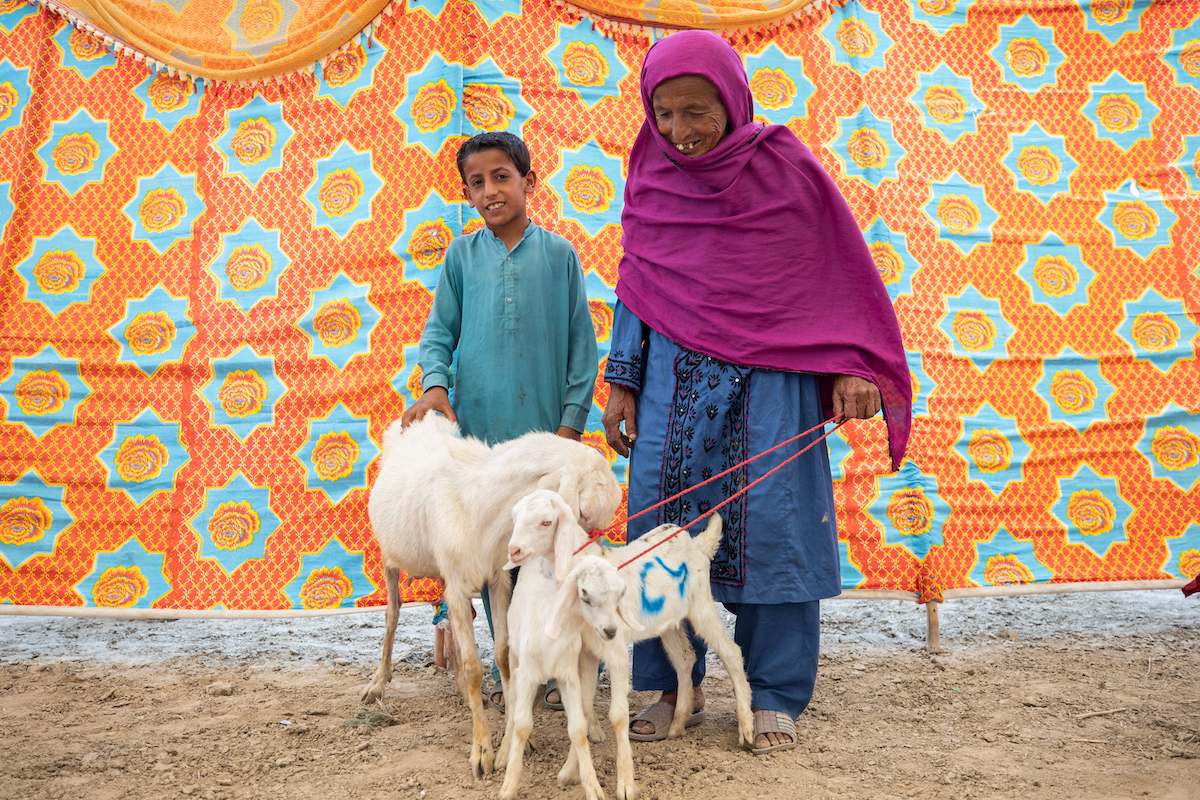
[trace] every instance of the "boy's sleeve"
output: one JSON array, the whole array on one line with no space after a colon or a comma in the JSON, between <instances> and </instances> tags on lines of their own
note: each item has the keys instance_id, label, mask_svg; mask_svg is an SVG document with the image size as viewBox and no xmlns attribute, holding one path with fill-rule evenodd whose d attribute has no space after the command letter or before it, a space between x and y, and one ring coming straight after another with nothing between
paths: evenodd
<instances>
[{"instance_id":1,"label":"boy's sleeve","mask_svg":"<svg viewBox=\"0 0 1200 800\"><path fill-rule=\"evenodd\" d=\"M610 347L604 379L608 383L625 386L637 394L641 392L644 374L645 356L645 341L648 335L647 326L623 303L618 301L614 314L614 319L610 342Z\"/></svg>"},{"instance_id":2,"label":"boy's sleeve","mask_svg":"<svg viewBox=\"0 0 1200 800\"><path fill-rule=\"evenodd\" d=\"M586 292L583 273L578 256L573 247L569 247L568 257L570 304L568 349L567 382L562 419L560 425L581 432L585 430L587 418L591 408L599 360L596 335Z\"/></svg>"},{"instance_id":3,"label":"boy's sleeve","mask_svg":"<svg viewBox=\"0 0 1200 800\"><path fill-rule=\"evenodd\" d=\"M418 363L422 371L422 391L433 387L450 388L450 368L454 352L458 345L462 318L461 271L458 259L448 251L436 286L432 305L421 340L418 352Z\"/></svg>"}]
</instances>

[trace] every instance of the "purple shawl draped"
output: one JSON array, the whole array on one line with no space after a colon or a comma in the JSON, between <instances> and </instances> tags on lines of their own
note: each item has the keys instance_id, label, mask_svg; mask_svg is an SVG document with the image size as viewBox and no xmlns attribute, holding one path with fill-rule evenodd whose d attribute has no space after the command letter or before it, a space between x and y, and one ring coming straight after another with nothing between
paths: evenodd
<instances>
[{"instance_id":1,"label":"purple shawl draped","mask_svg":"<svg viewBox=\"0 0 1200 800\"><path fill-rule=\"evenodd\" d=\"M869 250L844 198L810 151L786 127L753 123L753 101L742 60L721 37L704 31L686 31L658 41L649 50L641 74L641 93L646 117L631 151L622 218L624 255L619 266L618 296L645 324L687 348L736 364L785 371L854 375L872 381L881 391L894 470L900 468L911 425L911 382L897 318ZM662 81L687 74L703 75L717 87L733 128L712 151L693 158L677 153L653 124L652 92Z\"/></svg>"}]
</instances>

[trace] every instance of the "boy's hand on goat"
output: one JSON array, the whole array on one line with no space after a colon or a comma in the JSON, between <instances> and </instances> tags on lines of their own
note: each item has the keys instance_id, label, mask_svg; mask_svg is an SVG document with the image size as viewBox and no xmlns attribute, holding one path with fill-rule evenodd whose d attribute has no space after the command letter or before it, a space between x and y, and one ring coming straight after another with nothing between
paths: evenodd
<instances>
[{"instance_id":1,"label":"boy's hand on goat","mask_svg":"<svg viewBox=\"0 0 1200 800\"><path fill-rule=\"evenodd\" d=\"M634 393L625 386L618 384L610 384L610 394L602 416L607 441L610 447L622 456L628 456L630 448L636 440L637 436L635 417L636 402ZM622 423L624 423L624 431L621 430Z\"/></svg>"},{"instance_id":2,"label":"boy's hand on goat","mask_svg":"<svg viewBox=\"0 0 1200 800\"><path fill-rule=\"evenodd\" d=\"M405 411L401 419L401 427L406 428L413 422L421 419L430 411L440 412L453 422L458 422L451 406L446 388L437 386L428 388L414 404Z\"/></svg>"},{"instance_id":3,"label":"boy's hand on goat","mask_svg":"<svg viewBox=\"0 0 1200 800\"><path fill-rule=\"evenodd\" d=\"M581 432L566 426L560 426L555 433L560 437L576 441L581 441Z\"/></svg>"}]
</instances>

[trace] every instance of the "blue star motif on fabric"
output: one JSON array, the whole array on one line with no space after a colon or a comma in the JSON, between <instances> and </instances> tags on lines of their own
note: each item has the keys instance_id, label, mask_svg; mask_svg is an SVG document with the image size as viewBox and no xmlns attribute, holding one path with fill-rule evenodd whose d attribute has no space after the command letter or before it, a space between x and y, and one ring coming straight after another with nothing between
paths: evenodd
<instances>
[{"instance_id":1,"label":"blue star motif on fabric","mask_svg":"<svg viewBox=\"0 0 1200 800\"><path fill-rule=\"evenodd\" d=\"M339 370L343 370L354 356L370 353L370 338L381 316L368 299L371 283L357 284L340 271L327 288L314 291L309 309L296 324L311 340L311 353L313 358L325 357Z\"/></svg>"},{"instance_id":2,"label":"blue star motif on fabric","mask_svg":"<svg viewBox=\"0 0 1200 800\"><path fill-rule=\"evenodd\" d=\"M967 464L967 480L984 483L994 496L999 496L1006 486L1023 479L1023 465L1029 457L1031 449L1021 436L1015 418L1002 415L989 403L985 402L977 412L963 416L963 431L952 447Z\"/></svg>"},{"instance_id":3,"label":"blue star motif on fabric","mask_svg":"<svg viewBox=\"0 0 1200 800\"><path fill-rule=\"evenodd\" d=\"M35 237L31 254L16 266L16 270L25 283L24 300L40 303L52 314L57 315L74 303L86 303L90 301L91 288L97 278L105 272L105 268L95 257L95 239L79 237L71 226L64 226L49 237Z\"/></svg>"},{"instance_id":4,"label":"blue star motif on fabric","mask_svg":"<svg viewBox=\"0 0 1200 800\"><path fill-rule=\"evenodd\" d=\"M931 182L932 198L925 206L925 213L938 227L938 240L952 244L965 256L970 254L978 244L992 243L992 227L998 219L998 214L988 205L983 187L971 185L956 172L945 182Z\"/></svg>"},{"instance_id":5,"label":"blue star motif on fabric","mask_svg":"<svg viewBox=\"0 0 1200 800\"><path fill-rule=\"evenodd\" d=\"M1084 262L1080 246L1067 244L1055 234L1047 233L1040 242L1024 244L1026 259L1016 273L1030 288L1033 302L1046 305L1060 317L1064 317L1075 307L1089 304L1087 290L1096 272Z\"/></svg>"},{"instance_id":6,"label":"blue star motif on fabric","mask_svg":"<svg viewBox=\"0 0 1200 800\"><path fill-rule=\"evenodd\" d=\"M1102 423L1108 420L1106 404L1115 392L1115 385L1101 374L1099 360L1082 355L1068 346L1057 355L1044 357L1042 361L1042 374L1034 388L1036 393L1047 405L1049 421L1067 423L1082 434L1094 423Z\"/></svg>"},{"instance_id":7,"label":"blue star motif on fabric","mask_svg":"<svg viewBox=\"0 0 1200 800\"><path fill-rule=\"evenodd\" d=\"M593 29L590 21L585 18L572 25L561 23L557 24L557 36L555 44L544 55L555 68L557 83L563 89L577 94L587 107L593 107L604 97L620 98L620 82L631 73L617 55L615 42Z\"/></svg>"},{"instance_id":8,"label":"blue star motif on fabric","mask_svg":"<svg viewBox=\"0 0 1200 800\"><path fill-rule=\"evenodd\" d=\"M304 195L314 212L314 228L329 228L340 239L344 239L357 222L372 220L371 203L384 183L372 169L371 150L358 151L344 141L330 157L316 160L316 178Z\"/></svg>"},{"instance_id":9,"label":"blue star motif on fabric","mask_svg":"<svg viewBox=\"0 0 1200 800\"><path fill-rule=\"evenodd\" d=\"M946 64L942 63L930 73L918 72L918 87L909 98L921 112L924 126L927 130L940 132L949 144L953 144L966 132L977 131L978 118L986 108L985 104L975 95L971 78L957 74Z\"/></svg>"},{"instance_id":10,"label":"blue star motif on fabric","mask_svg":"<svg viewBox=\"0 0 1200 800\"><path fill-rule=\"evenodd\" d=\"M1150 0L1079 0L1084 12L1086 30L1101 33L1111 44L1115 44L1126 32L1137 32L1140 28L1140 17L1143 11L1151 5Z\"/></svg>"},{"instance_id":11,"label":"blue star motif on fabric","mask_svg":"<svg viewBox=\"0 0 1200 800\"><path fill-rule=\"evenodd\" d=\"M13 570L19 570L29 559L39 555L53 555L58 537L75 519L64 504L65 485L48 484L31 468L14 482L0 482L0 517L6 532L5 540L0 540L0 558Z\"/></svg>"},{"instance_id":12,"label":"blue star motif on fabric","mask_svg":"<svg viewBox=\"0 0 1200 800\"><path fill-rule=\"evenodd\" d=\"M829 436L825 440L828 450L828 455L833 481L844 481L848 476L846 469L846 460L852 456L853 450L848 441L845 426L838 428Z\"/></svg>"},{"instance_id":13,"label":"blue star motif on fabric","mask_svg":"<svg viewBox=\"0 0 1200 800\"><path fill-rule=\"evenodd\" d=\"M225 157L227 174L241 175L254 188L267 172L281 169L284 146L293 136L294 130L282 117L282 103L269 103L262 95L256 94L247 104L239 108L230 108L226 114L226 129L216 141L217 148Z\"/></svg>"},{"instance_id":14,"label":"blue star motif on fabric","mask_svg":"<svg viewBox=\"0 0 1200 800\"><path fill-rule=\"evenodd\" d=\"M202 80L194 80L177 75L173 77L166 73L151 72L147 78L131 90L135 97L143 106L143 119L150 121L157 121L167 133L172 133L183 119L197 116L200 112L201 101L204 91L204 84Z\"/></svg>"},{"instance_id":15,"label":"blue star motif on fabric","mask_svg":"<svg viewBox=\"0 0 1200 800\"><path fill-rule=\"evenodd\" d=\"M419 208L404 211L404 230L392 247L392 252L404 262L404 280L417 280L431 292L436 286L444 260L446 250L454 237L462 234L464 222L463 216L470 209L465 203L448 203L432 188Z\"/></svg>"},{"instance_id":16,"label":"blue star motif on fabric","mask_svg":"<svg viewBox=\"0 0 1200 800\"><path fill-rule=\"evenodd\" d=\"M120 615L120 609L147 609L172 589L163 574L165 554L146 550L136 538L132 538L113 552L97 552L94 568L72 588L84 599L84 607L100 607L115 615Z\"/></svg>"},{"instance_id":17,"label":"blue star motif on fabric","mask_svg":"<svg viewBox=\"0 0 1200 800\"><path fill-rule=\"evenodd\" d=\"M1144 431L1134 448L1150 462L1152 478L1156 479L1169 480L1184 492L1189 492L1200 478L1200 417L1175 403L1168 403L1161 413L1146 418Z\"/></svg>"},{"instance_id":18,"label":"blue star motif on fabric","mask_svg":"<svg viewBox=\"0 0 1200 800\"><path fill-rule=\"evenodd\" d=\"M1104 558L1113 544L1127 541L1125 524L1134 508L1120 496L1118 484L1114 478L1101 477L1088 465L1082 463L1072 476L1057 479L1059 498L1051 510L1053 517L1065 527L1068 543L1083 545L1100 559Z\"/></svg>"},{"instance_id":19,"label":"blue star motif on fabric","mask_svg":"<svg viewBox=\"0 0 1200 800\"><path fill-rule=\"evenodd\" d=\"M10 32L14 31L21 21L27 17L37 15L40 5L25 2L21 2L5 12L0 13L0 30L5 30Z\"/></svg>"},{"instance_id":20,"label":"blue star motif on fabric","mask_svg":"<svg viewBox=\"0 0 1200 800\"><path fill-rule=\"evenodd\" d=\"M899 296L913 293L912 284L913 277L921 266L920 262L910 254L907 244L907 236L903 233L893 232L880 215L864 233L864 238L892 302L896 301Z\"/></svg>"},{"instance_id":21,"label":"blue star motif on fabric","mask_svg":"<svg viewBox=\"0 0 1200 800\"><path fill-rule=\"evenodd\" d=\"M248 218L238 231L221 234L221 251L207 267L219 283L218 296L222 301L232 301L248 314L261 299L278 296L278 279L290 264L290 260L280 247L280 230L266 229L253 218Z\"/></svg>"},{"instance_id":22,"label":"blue star motif on fabric","mask_svg":"<svg viewBox=\"0 0 1200 800\"><path fill-rule=\"evenodd\" d=\"M81 29L77 30L72 25L66 24L53 37L61 53L61 69L74 69L84 81L89 80L101 69L107 66L113 66L117 63L108 46L104 45L103 39L90 34Z\"/></svg>"},{"instance_id":23,"label":"blue star motif on fabric","mask_svg":"<svg viewBox=\"0 0 1200 800\"><path fill-rule=\"evenodd\" d=\"M1148 260L1158 247L1172 247L1170 232L1179 218L1164 202L1160 190L1148 190L1141 187L1131 178L1114 192L1104 192L1105 205L1099 216L1099 221L1113 234L1113 247L1122 247L1133 252L1143 260Z\"/></svg>"},{"instance_id":24,"label":"blue star motif on fabric","mask_svg":"<svg viewBox=\"0 0 1200 800\"><path fill-rule=\"evenodd\" d=\"M394 112L406 129L406 145L422 145L430 155L435 156L449 137L462 135L462 104L460 99L463 82L463 66L458 63L448 62L435 51L421 70L405 78L405 99Z\"/></svg>"},{"instance_id":25,"label":"blue star motif on fabric","mask_svg":"<svg viewBox=\"0 0 1200 800\"><path fill-rule=\"evenodd\" d=\"M80 402L90 396L92 390L80 375L78 359L63 358L48 344L31 358L12 358L11 373L0 382L0 394L7 408L6 417L8 422L24 425L38 440L57 425L75 425L75 413Z\"/></svg>"},{"instance_id":26,"label":"blue star motif on fabric","mask_svg":"<svg viewBox=\"0 0 1200 800\"><path fill-rule=\"evenodd\" d=\"M1057 69L1065 60L1064 54L1054 43L1054 27L1039 25L1026 13L1011 25L999 25L1000 41L991 52L992 58L1001 67L1005 81L1018 86L1031 95L1035 94L1041 87L1057 84Z\"/></svg>"},{"instance_id":27,"label":"blue star motif on fabric","mask_svg":"<svg viewBox=\"0 0 1200 800\"><path fill-rule=\"evenodd\" d=\"M606 154L593 137L576 150L564 148L560 151L561 163L546 181L561 201L561 219L574 221L590 236L595 237L606 225L619 225L625 185L622 158Z\"/></svg>"},{"instance_id":28,"label":"blue star motif on fabric","mask_svg":"<svg viewBox=\"0 0 1200 800\"><path fill-rule=\"evenodd\" d=\"M0 134L22 124L24 110L30 98L29 69L19 69L6 57L0 60L0 95L5 99L1 106L3 116L0 120Z\"/></svg>"},{"instance_id":29,"label":"blue star motif on fabric","mask_svg":"<svg viewBox=\"0 0 1200 800\"><path fill-rule=\"evenodd\" d=\"M111 491L122 491L138 506L157 491L173 492L175 475L190 456L180 439L180 424L163 421L152 408L148 408L130 423L116 423L112 441L97 457L107 470L106 488Z\"/></svg>"},{"instance_id":30,"label":"blue star motif on fabric","mask_svg":"<svg viewBox=\"0 0 1200 800\"><path fill-rule=\"evenodd\" d=\"M411 407L420 397L423 392L420 379L422 374L417 361L419 350L419 344L405 346L403 352L404 365L390 382L391 388L404 399L404 409Z\"/></svg>"},{"instance_id":31,"label":"blue star motif on fabric","mask_svg":"<svg viewBox=\"0 0 1200 800\"><path fill-rule=\"evenodd\" d=\"M905 350L905 354L909 369L913 392L913 404L912 411L913 417L930 415L928 402L937 385L923 368L923 360L924 354L920 351Z\"/></svg>"},{"instance_id":32,"label":"blue star motif on fabric","mask_svg":"<svg viewBox=\"0 0 1200 800\"><path fill-rule=\"evenodd\" d=\"M333 535L318 553L301 555L298 576L281 591L291 603L291 608L298 610L302 609L355 607L358 600L374 593L376 588L366 575L364 569L364 557L362 553L349 551L337 537ZM304 602L307 595L309 602Z\"/></svg>"},{"instance_id":33,"label":"blue star motif on fabric","mask_svg":"<svg viewBox=\"0 0 1200 800\"><path fill-rule=\"evenodd\" d=\"M159 284L143 298L126 300L126 314L117 324L108 329L110 336L119 343L121 350L117 363L132 363L148 376L152 376L162 364L181 361L187 344L196 333L195 325L187 315L187 298L174 298Z\"/></svg>"},{"instance_id":34,"label":"blue star motif on fabric","mask_svg":"<svg viewBox=\"0 0 1200 800\"><path fill-rule=\"evenodd\" d=\"M248 561L264 559L267 540L280 526L280 518L270 509L270 489L253 486L240 471L223 487L206 489L205 505L189 524L199 538L200 544L199 558L216 561L227 575L231 575Z\"/></svg>"},{"instance_id":35,"label":"blue star motif on fabric","mask_svg":"<svg viewBox=\"0 0 1200 800\"><path fill-rule=\"evenodd\" d=\"M1093 122L1097 139L1110 141L1127 152L1138 140L1152 138L1152 124L1160 112L1158 105L1150 99L1144 82L1133 83L1114 71L1103 84L1090 84L1090 98L1081 113Z\"/></svg>"},{"instance_id":36,"label":"blue star motif on fabric","mask_svg":"<svg viewBox=\"0 0 1200 800\"><path fill-rule=\"evenodd\" d=\"M5 227L10 220L15 207L10 197L11 181L4 181L0 183L0 235L2 235Z\"/></svg>"},{"instance_id":37,"label":"blue star motif on fabric","mask_svg":"<svg viewBox=\"0 0 1200 800\"><path fill-rule=\"evenodd\" d=\"M353 415L340 401L326 417L313 419L309 424L309 438L296 454L306 473L306 486L309 491L322 491L333 504L337 504L353 489L367 489L366 468L380 451L369 435L370 420L368 414L361 417Z\"/></svg>"},{"instance_id":38,"label":"blue star motif on fabric","mask_svg":"<svg viewBox=\"0 0 1200 800\"><path fill-rule=\"evenodd\" d=\"M1168 373L1177 362L1195 359L1195 341L1200 329L1189 317L1183 301L1176 299L1168 300L1153 289L1147 289L1138 300L1122 302L1126 317L1117 329L1118 335L1131 346L1135 360L1148 361L1164 374Z\"/></svg>"},{"instance_id":39,"label":"blue star motif on fabric","mask_svg":"<svg viewBox=\"0 0 1200 800\"><path fill-rule=\"evenodd\" d=\"M1069 179L1079 164L1066 151L1065 137L1048 134L1035 122L1023 134L1010 134L1011 143L1009 152L1001 161L1013 175L1018 190L1031 193L1044 205L1048 205L1056 194L1070 194Z\"/></svg>"},{"instance_id":40,"label":"blue star motif on fabric","mask_svg":"<svg viewBox=\"0 0 1200 800\"><path fill-rule=\"evenodd\" d=\"M316 97L329 97L346 109L356 94L373 86L374 72L387 53L387 49L376 39L365 43L352 41L343 49L329 55L315 74L318 80Z\"/></svg>"},{"instance_id":41,"label":"blue star motif on fabric","mask_svg":"<svg viewBox=\"0 0 1200 800\"><path fill-rule=\"evenodd\" d=\"M924 474L910 458L905 460L899 471L893 474L878 476L878 495L867 507L867 514L882 526L885 546L901 546L919 561L923 561L932 547L944 544L943 525L951 510L940 496L936 476Z\"/></svg>"},{"instance_id":42,"label":"blue star motif on fabric","mask_svg":"<svg viewBox=\"0 0 1200 800\"><path fill-rule=\"evenodd\" d=\"M877 189L884 179L898 179L897 163L906 155L906 151L895 139L892 121L878 119L864 103L853 117L839 118L839 135L829 146L841 162L845 176L860 178Z\"/></svg>"},{"instance_id":43,"label":"blue star motif on fabric","mask_svg":"<svg viewBox=\"0 0 1200 800\"><path fill-rule=\"evenodd\" d=\"M838 541L841 584L841 589L846 590L860 588L866 580L866 575L852 562L847 542L843 540Z\"/></svg>"},{"instance_id":44,"label":"blue star motif on fabric","mask_svg":"<svg viewBox=\"0 0 1200 800\"><path fill-rule=\"evenodd\" d=\"M166 163L152 176L138 179L135 195L124 208L124 213L133 223L131 237L132 241L145 241L161 255L175 242L191 239L193 225L206 209L206 205L196 192L196 175L182 174L170 163Z\"/></svg>"},{"instance_id":45,"label":"blue star motif on fabric","mask_svg":"<svg viewBox=\"0 0 1200 800\"><path fill-rule=\"evenodd\" d=\"M955 25L967 25L967 12L971 4L971 0L920 0L910 5L914 21L925 23L939 35L943 35Z\"/></svg>"},{"instance_id":46,"label":"blue star motif on fabric","mask_svg":"<svg viewBox=\"0 0 1200 800\"><path fill-rule=\"evenodd\" d=\"M459 119L462 124L461 135L472 136L479 133L506 130L522 138L523 124L533 116L533 108L522 98L522 82L507 75L488 57L474 67L464 67L462 74L462 114Z\"/></svg>"},{"instance_id":47,"label":"blue star motif on fabric","mask_svg":"<svg viewBox=\"0 0 1200 800\"><path fill-rule=\"evenodd\" d=\"M1161 570L1177 579L1190 580L1200 573L1200 522L1190 522L1181 534L1174 536L1166 535L1167 554Z\"/></svg>"},{"instance_id":48,"label":"blue star motif on fabric","mask_svg":"<svg viewBox=\"0 0 1200 800\"><path fill-rule=\"evenodd\" d=\"M435 20L439 19L449 0L408 0L407 7L407 11L412 12L418 10L423 11Z\"/></svg>"},{"instance_id":49,"label":"blue star motif on fabric","mask_svg":"<svg viewBox=\"0 0 1200 800\"><path fill-rule=\"evenodd\" d=\"M236 53L245 52L257 62L261 63L273 48L288 41L288 28L300 11L299 5L293 0L236 0L233 10L224 22L224 26L233 36L234 41L231 50Z\"/></svg>"},{"instance_id":50,"label":"blue star motif on fabric","mask_svg":"<svg viewBox=\"0 0 1200 800\"><path fill-rule=\"evenodd\" d=\"M45 166L45 182L58 184L69 196L73 196L86 184L102 182L105 168L117 149L109 137L109 120L95 120L85 109L80 109L68 120L54 122L48 140L37 149L38 158Z\"/></svg>"},{"instance_id":51,"label":"blue star motif on fabric","mask_svg":"<svg viewBox=\"0 0 1200 800\"><path fill-rule=\"evenodd\" d=\"M975 542L976 563L967 578L977 585L984 587L998 587L1048 583L1053 577L1054 573L1039 561L1032 542L1017 539L1005 528L1001 527L988 540Z\"/></svg>"},{"instance_id":52,"label":"blue star motif on fabric","mask_svg":"<svg viewBox=\"0 0 1200 800\"><path fill-rule=\"evenodd\" d=\"M995 361L1008 358L1006 346L1014 331L1012 325L1004 318L999 300L985 297L969 284L959 295L947 295L945 299L948 309L939 322L938 327L950 341L953 356L970 359L981 372Z\"/></svg>"},{"instance_id":53,"label":"blue star motif on fabric","mask_svg":"<svg viewBox=\"0 0 1200 800\"><path fill-rule=\"evenodd\" d=\"M744 60L754 103L753 115L769 123L785 125L794 118L808 116L806 103L815 91L815 85L803 75L803 62L801 58L788 56L772 41L759 55L746 55Z\"/></svg>"},{"instance_id":54,"label":"blue star motif on fabric","mask_svg":"<svg viewBox=\"0 0 1200 800\"><path fill-rule=\"evenodd\" d=\"M275 423L274 409L288 389L278 378L273 357L259 357L247 343L230 357L212 360L213 378L199 391L213 410L213 426L228 428L243 442L259 427L269 426Z\"/></svg>"},{"instance_id":55,"label":"blue star motif on fabric","mask_svg":"<svg viewBox=\"0 0 1200 800\"><path fill-rule=\"evenodd\" d=\"M1196 16L1186 28L1173 30L1171 44L1166 53L1163 54L1163 59L1174 72L1177 85L1191 85L1200 91L1200 16Z\"/></svg>"},{"instance_id":56,"label":"blue star motif on fabric","mask_svg":"<svg viewBox=\"0 0 1200 800\"><path fill-rule=\"evenodd\" d=\"M847 2L844 7L833 7L828 22L821 28L821 34L832 49L834 63L846 65L861 75L865 75L872 69L886 70L885 54L895 42L883 31L880 13L866 10L859 2Z\"/></svg>"},{"instance_id":57,"label":"blue star motif on fabric","mask_svg":"<svg viewBox=\"0 0 1200 800\"><path fill-rule=\"evenodd\" d=\"M1192 192L1200 192L1200 134L1184 136L1185 147L1180 159L1176 164L1186 177Z\"/></svg>"}]
</instances>

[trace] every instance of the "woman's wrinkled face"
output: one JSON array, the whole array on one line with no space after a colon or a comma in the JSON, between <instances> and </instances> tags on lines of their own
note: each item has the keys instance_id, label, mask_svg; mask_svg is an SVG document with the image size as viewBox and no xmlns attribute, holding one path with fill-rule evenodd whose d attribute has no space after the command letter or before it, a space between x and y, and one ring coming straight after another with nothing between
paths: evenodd
<instances>
[{"instance_id":1,"label":"woman's wrinkled face","mask_svg":"<svg viewBox=\"0 0 1200 800\"><path fill-rule=\"evenodd\" d=\"M704 77L697 75L684 75L664 81L655 88L652 99L656 125L661 135L682 155L695 157L712 150L727 132L729 121L727 111L714 84Z\"/></svg>"}]
</instances>

